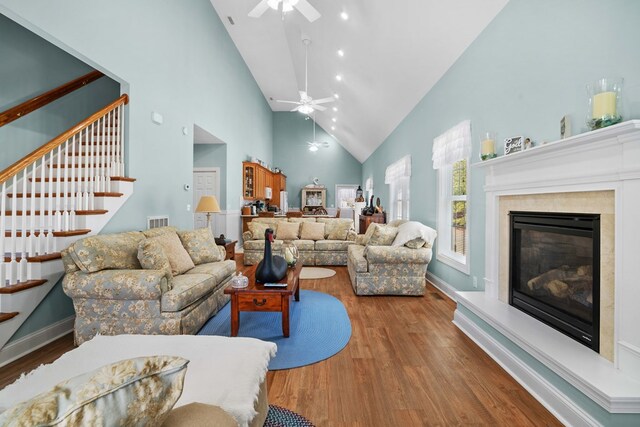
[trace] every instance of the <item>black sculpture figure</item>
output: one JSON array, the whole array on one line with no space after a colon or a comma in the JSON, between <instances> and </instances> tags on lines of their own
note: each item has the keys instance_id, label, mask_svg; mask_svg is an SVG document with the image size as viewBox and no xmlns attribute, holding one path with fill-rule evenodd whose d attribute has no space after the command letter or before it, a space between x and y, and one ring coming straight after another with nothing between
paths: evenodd
<instances>
[{"instance_id":1,"label":"black sculpture figure","mask_svg":"<svg viewBox=\"0 0 640 427\"><path fill-rule=\"evenodd\" d=\"M272 255L272 251L271 244L274 240L273 235L273 230L269 228L265 230L265 243L263 260L258 263L255 274L256 281L262 283L273 283L278 282L284 278L287 273L287 263L283 257L276 255Z\"/></svg>"}]
</instances>

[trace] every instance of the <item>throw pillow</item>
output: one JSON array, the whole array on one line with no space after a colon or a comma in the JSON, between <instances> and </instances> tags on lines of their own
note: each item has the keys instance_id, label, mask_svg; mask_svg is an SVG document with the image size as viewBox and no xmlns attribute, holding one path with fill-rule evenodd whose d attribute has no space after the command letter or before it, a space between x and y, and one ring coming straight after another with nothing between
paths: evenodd
<instances>
[{"instance_id":1,"label":"throw pillow","mask_svg":"<svg viewBox=\"0 0 640 427\"><path fill-rule=\"evenodd\" d=\"M398 227L398 233L392 245L395 246L402 246L411 240L419 238L423 239L426 243L426 247L431 248L437 236L437 232L433 229L417 221L410 221L402 224Z\"/></svg>"},{"instance_id":2,"label":"throw pillow","mask_svg":"<svg viewBox=\"0 0 640 427\"><path fill-rule=\"evenodd\" d=\"M405 246L412 249L417 249L423 247L426 243L426 241L421 238L418 238L411 240L403 245Z\"/></svg>"},{"instance_id":3,"label":"throw pillow","mask_svg":"<svg viewBox=\"0 0 640 427\"><path fill-rule=\"evenodd\" d=\"M222 261L224 260L212 234L211 230L208 228L201 228L196 230L178 231L177 233L183 246L186 250L195 265L212 262Z\"/></svg>"},{"instance_id":4,"label":"throw pillow","mask_svg":"<svg viewBox=\"0 0 640 427\"><path fill-rule=\"evenodd\" d=\"M248 225L250 231L252 235L252 240L261 240L265 238L265 233L266 229L271 228L271 224L253 221L251 221Z\"/></svg>"},{"instance_id":5,"label":"throw pillow","mask_svg":"<svg viewBox=\"0 0 640 427\"><path fill-rule=\"evenodd\" d=\"M182 245L182 244L176 232L171 233L167 233L148 239L159 243L167 257L171 265L172 275L174 276L185 273L187 271L195 267L194 263L188 253Z\"/></svg>"},{"instance_id":6,"label":"throw pillow","mask_svg":"<svg viewBox=\"0 0 640 427\"><path fill-rule=\"evenodd\" d=\"M325 222L325 237L330 240L346 240L349 230L353 228L353 221L348 219L318 219L318 222Z\"/></svg>"},{"instance_id":7,"label":"throw pillow","mask_svg":"<svg viewBox=\"0 0 640 427\"><path fill-rule=\"evenodd\" d=\"M78 267L84 272L90 273L108 269L140 269L141 267L137 257L138 243L145 238L141 232L125 232L115 234L91 236L77 241L72 245L69 254Z\"/></svg>"},{"instance_id":8,"label":"throw pillow","mask_svg":"<svg viewBox=\"0 0 640 427\"><path fill-rule=\"evenodd\" d=\"M156 241L152 239L145 239L140 242L138 248L138 259L143 269L156 270L162 270L165 274L166 282L165 288L161 289L163 293L172 289L172 278L173 278L171 265L161 245ZM160 282L164 284L165 282Z\"/></svg>"},{"instance_id":9,"label":"throw pillow","mask_svg":"<svg viewBox=\"0 0 640 427\"><path fill-rule=\"evenodd\" d=\"M300 223L288 222L280 222L277 226L276 234L276 238L280 240L295 240L299 239L298 235L300 227Z\"/></svg>"},{"instance_id":10,"label":"throw pillow","mask_svg":"<svg viewBox=\"0 0 640 427\"><path fill-rule=\"evenodd\" d=\"M142 231L146 238L155 237L166 233L177 232L176 228L172 226L163 226Z\"/></svg>"},{"instance_id":11,"label":"throw pillow","mask_svg":"<svg viewBox=\"0 0 640 427\"><path fill-rule=\"evenodd\" d=\"M80 375L58 384L52 389L17 405L0 414L0 425L7 426L39 425L56 426L113 425L161 425L181 394L188 361L184 358L172 356L151 356L124 360L101 367L94 371Z\"/></svg>"},{"instance_id":12,"label":"throw pillow","mask_svg":"<svg viewBox=\"0 0 640 427\"><path fill-rule=\"evenodd\" d=\"M380 226L379 224L375 223L371 223L367 229L362 240L362 245L367 245L373 234L376 228Z\"/></svg>"},{"instance_id":13,"label":"throw pillow","mask_svg":"<svg viewBox=\"0 0 640 427\"><path fill-rule=\"evenodd\" d=\"M394 227L398 227L403 224L409 221L405 219L394 219L387 224Z\"/></svg>"},{"instance_id":14,"label":"throw pillow","mask_svg":"<svg viewBox=\"0 0 640 427\"><path fill-rule=\"evenodd\" d=\"M300 238L304 240L313 240L315 241L320 240L324 240L325 223L309 222L303 222L301 228L300 234Z\"/></svg>"},{"instance_id":15,"label":"throw pillow","mask_svg":"<svg viewBox=\"0 0 640 427\"><path fill-rule=\"evenodd\" d=\"M202 403L195 402L173 409L169 414L162 427L196 427L205 426L228 427L237 427L238 423L230 414L218 406Z\"/></svg>"},{"instance_id":16,"label":"throw pillow","mask_svg":"<svg viewBox=\"0 0 640 427\"><path fill-rule=\"evenodd\" d=\"M398 228L389 226L382 226L378 225L374 230L373 234L369 240L368 245L371 246L389 246L393 243L395 238L398 233Z\"/></svg>"}]
</instances>

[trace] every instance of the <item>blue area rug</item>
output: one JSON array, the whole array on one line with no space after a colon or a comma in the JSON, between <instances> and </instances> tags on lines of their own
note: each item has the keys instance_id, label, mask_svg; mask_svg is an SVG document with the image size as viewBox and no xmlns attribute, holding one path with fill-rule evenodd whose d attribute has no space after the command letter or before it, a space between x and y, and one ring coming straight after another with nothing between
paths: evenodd
<instances>
[{"instance_id":1,"label":"blue area rug","mask_svg":"<svg viewBox=\"0 0 640 427\"><path fill-rule=\"evenodd\" d=\"M278 370L294 368L315 363L333 356L346 346L351 336L351 324L344 305L336 298L328 294L306 290L300 290L300 301L290 300L290 338L285 338L282 334L281 312L240 312L240 326L238 336L257 338L275 343L278 347L276 356L270 361L269 370ZM198 333L198 335L209 335L230 336L230 302L207 322Z\"/></svg>"}]
</instances>

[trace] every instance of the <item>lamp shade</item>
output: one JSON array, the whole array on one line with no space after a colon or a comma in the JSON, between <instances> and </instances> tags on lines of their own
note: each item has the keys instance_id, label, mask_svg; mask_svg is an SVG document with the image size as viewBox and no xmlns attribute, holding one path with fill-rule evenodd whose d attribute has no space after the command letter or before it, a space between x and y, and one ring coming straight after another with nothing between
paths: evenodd
<instances>
[{"instance_id":1,"label":"lamp shade","mask_svg":"<svg viewBox=\"0 0 640 427\"><path fill-rule=\"evenodd\" d=\"M213 213L220 212L220 208L217 200L215 196L211 195L203 195L200 199L195 211L197 213Z\"/></svg>"}]
</instances>

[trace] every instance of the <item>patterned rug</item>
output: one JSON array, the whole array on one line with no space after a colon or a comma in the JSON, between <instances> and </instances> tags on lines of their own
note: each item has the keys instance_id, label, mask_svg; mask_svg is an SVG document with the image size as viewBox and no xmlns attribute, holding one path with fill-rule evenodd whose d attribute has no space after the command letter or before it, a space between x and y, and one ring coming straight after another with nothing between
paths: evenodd
<instances>
[{"instance_id":1,"label":"patterned rug","mask_svg":"<svg viewBox=\"0 0 640 427\"><path fill-rule=\"evenodd\" d=\"M344 306L337 298L324 293L307 290L300 290L300 301L290 301L290 338L285 338L282 334L282 316L280 312L240 312L239 336L256 338L275 343L277 347L276 356L269 362L269 370L289 369L318 362L336 354L348 344L352 332L350 319ZM230 303L227 303L215 316L208 320L197 335L213 335L230 336Z\"/></svg>"},{"instance_id":2,"label":"patterned rug","mask_svg":"<svg viewBox=\"0 0 640 427\"><path fill-rule=\"evenodd\" d=\"M314 427L314 425L306 418L296 413L285 408L274 405L269 405L267 417L263 426L266 427Z\"/></svg>"},{"instance_id":3,"label":"patterned rug","mask_svg":"<svg viewBox=\"0 0 640 427\"><path fill-rule=\"evenodd\" d=\"M300 274L300 279L322 279L331 277L335 275L336 273L334 270L325 268L311 267L303 267Z\"/></svg>"}]
</instances>

